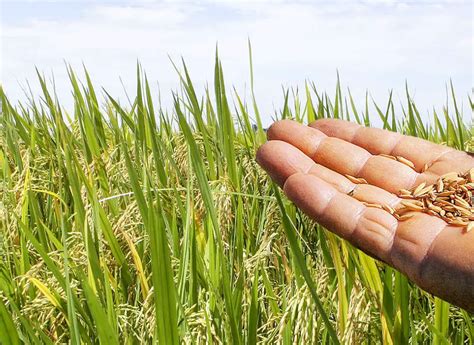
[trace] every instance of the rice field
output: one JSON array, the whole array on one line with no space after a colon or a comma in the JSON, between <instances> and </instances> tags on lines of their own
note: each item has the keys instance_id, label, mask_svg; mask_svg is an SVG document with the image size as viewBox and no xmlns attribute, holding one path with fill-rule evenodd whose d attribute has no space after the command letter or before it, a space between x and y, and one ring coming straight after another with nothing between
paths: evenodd
<instances>
[{"instance_id":1,"label":"rice field","mask_svg":"<svg viewBox=\"0 0 474 345\"><path fill-rule=\"evenodd\" d=\"M251 76L251 97L246 99L225 84L222 65L216 56L213 87L198 95L184 63L176 68L182 89L173 94L174 107L168 110L153 102L155 92L141 67L137 66L136 95L128 103L96 87L85 69L79 75L68 67L74 109L64 109L43 74L37 73L43 94L13 104L7 99L8 90L1 88L0 147L1 206L0 210L0 344L32 343L111 344L256 344L375 344L472 344L474 339L474 316L419 289L398 272L373 259L311 221L281 195L254 159L256 150L266 139ZM368 126L377 117L385 128L466 150L474 146L474 129L463 118L458 104L467 102L472 110L472 100L448 86L446 108L433 110L427 123L407 91L401 110L391 92L384 103L354 99L349 91L343 92L339 82L334 94L319 91L311 81L301 89L284 90L281 109L272 114L275 119L291 118L304 123L325 117L349 119Z\"/></svg>"}]
</instances>

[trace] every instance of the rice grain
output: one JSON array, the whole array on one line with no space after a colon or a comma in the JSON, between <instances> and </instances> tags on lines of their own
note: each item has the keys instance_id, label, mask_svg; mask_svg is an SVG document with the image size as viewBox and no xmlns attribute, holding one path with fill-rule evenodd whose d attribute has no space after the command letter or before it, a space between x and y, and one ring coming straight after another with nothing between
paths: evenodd
<instances>
[{"instance_id":1,"label":"rice grain","mask_svg":"<svg viewBox=\"0 0 474 345\"><path fill-rule=\"evenodd\" d=\"M466 233L474 229L474 199L473 195L474 185L474 167L464 174L452 172L442 175L433 185L428 185L424 182L409 190L405 189L400 190L398 196L403 199L399 208L392 213L399 222L410 218L406 216L413 216L413 212L423 212L441 218L451 225L466 227ZM387 206L382 209L389 210ZM403 161L397 156L398 161Z\"/></svg>"}]
</instances>

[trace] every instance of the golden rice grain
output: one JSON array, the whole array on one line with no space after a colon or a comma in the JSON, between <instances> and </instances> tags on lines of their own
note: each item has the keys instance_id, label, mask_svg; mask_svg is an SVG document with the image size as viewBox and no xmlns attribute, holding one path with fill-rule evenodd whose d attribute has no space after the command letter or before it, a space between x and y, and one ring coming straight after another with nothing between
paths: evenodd
<instances>
[{"instance_id":1,"label":"golden rice grain","mask_svg":"<svg viewBox=\"0 0 474 345\"><path fill-rule=\"evenodd\" d=\"M464 174L453 172L442 175L434 184L428 185L424 182L410 190L404 189L400 190L398 196L403 199L400 204L401 205L395 212L391 213L399 220L405 220L412 216L414 212L424 212L430 215L439 217L451 225L465 227L467 232L474 230L474 199L473 195L474 185L474 167ZM388 212L387 205L382 208ZM397 155L397 160L403 162L401 161Z\"/></svg>"},{"instance_id":2,"label":"golden rice grain","mask_svg":"<svg viewBox=\"0 0 474 345\"><path fill-rule=\"evenodd\" d=\"M471 169L468 174L467 177L468 178L470 182L474 182L474 169Z\"/></svg>"},{"instance_id":3,"label":"golden rice grain","mask_svg":"<svg viewBox=\"0 0 474 345\"><path fill-rule=\"evenodd\" d=\"M399 221L404 221L409 219L413 217L413 214L408 214L404 215L396 217Z\"/></svg>"},{"instance_id":4,"label":"golden rice grain","mask_svg":"<svg viewBox=\"0 0 474 345\"><path fill-rule=\"evenodd\" d=\"M423 207L415 204L415 203L407 201L402 201L402 203L401 203L404 207L405 208L412 211L423 211L424 209Z\"/></svg>"},{"instance_id":5,"label":"golden rice grain","mask_svg":"<svg viewBox=\"0 0 474 345\"><path fill-rule=\"evenodd\" d=\"M441 176L441 178L445 179L446 180L454 180L458 178L459 177L458 173L454 172L450 172L452 173L448 173Z\"/></svg>"},{"instance_id":6,"label":"golden rice grain","mask_svg":"<svg viewBox=\"0 0 474 345\"><path fill-rule=\"evenodd\" d=\"M410 191L405 189L401 189L399 193L399 194L406 195L410 195L411 197L411 193Z\"/></svg>"},{"instance_id":7,"label":"golden rice grain","mask_svg":"<svg viewBox=\"0 0 474 345\"><path fill-rule=\"evenodd\" d=\"M363 202L363 203L366 207L370 207L375 208L383 209L382 205L378 204L372 203Z\"/></svg>"},{"instance_id":8,"label":"golden rice grain","mask_svg":"<svg viewBox=\"0 0 474 345\"><path fill-rule=\"evenodd\" d=\"M421 171L422 173L426 171L430 168L432 164L430 163L426 163L428 164L425 164Z\"/></svg>"},{"instance_id":9,"label":"golden rice grain","mask_svg":"<svg viewBox=\"0 0 474 345\"><path fill-rule=\"evenodd\" d=\"M358 178L347 174L343 175L352 182L356 184L368 184L368 183L365 179L361 178Z\"/></svg>"},{"instance_id":10,"label":"golden rice grain","mask_svg":"<svg viewBox=\"0 0 474 345\"><path fill-rule=\"evenodd\" d=\"M395 213L395 209L389 205L382 205L382 208L386 211L391 214L394 214Z\"/></svg>"},{"instance_id":11,"label":"golden rice grain","mask_svg":"<svg viewBox=\"0 0 474 345\"><path fill-rule=\"evenodd\" d=\"M387 158L392 160L396 160L398 159L394 156L385 154L379 154L379 156Z\"/></svg>"},{"instance_id":12,"label":"golden rice grain","mask_svg":"<svg viewBox=\"0 0 474 345\"><path fill-rule=\"evenodd\" d=\"M451 220L450 221L449 219L448 224L456 226L464 226L468 225L468 222L463 221L455 219Z\"/></svg>"},{"instance_id":13,"label":"golden rice grain","mask_svg":"<svg viewBox=\"0 0 474 345\"><path fill-rule=\"evenodd\" d=\"M437 183L436 190L439 194L440 193L444 191L444 186L443 179L439 179Z\"/></svg>"},{"instance_id":14,"label":"golden rice grain","mask_svg":"<svg viewBox=\"0 0 474 345\"><path fill-rule=\"evenodd\" d=\"M422 183L416 187L414 191L413 190L413 195L416 197L419 192L426 186L426 182L424 182Z\"/></svg>"},{"instance_id":15,"label":"golden rice grain","mask_svg":"<svg viewBox=\"0 0 474 345\"><path fill-rule=\"evenodd\" d=\"M399 161L401 163L406 165L415 170L415 166L414 163L407 159L401 156L396 156L397 161Z\"/></svg>"},{"instance_id":16,"label":"golden rice grain","mask_svg":"<svg viewBox=\"0 0 474 345\"><path fill-rule=\"evenodd\" d=\"M424 182L410 190L402 189L398 192L398 197L402 199L399 206L396 210L391 205L382 205L366 202L362 202L366 207L370 207L382 209L394 216L399 221L403 221L412 218L416 212L423 212L427 214L441 218L449 224L453 226L465 227L467 233L474 229L474 167L464 174L452 172L442 175L435 183L428 185ZM368 182L364 179L355 177L350 175L345 175L350 181L356 184L364 184ZM397 161L404 161L398 156L396 156Z\"/></svg>"}]
</instances>

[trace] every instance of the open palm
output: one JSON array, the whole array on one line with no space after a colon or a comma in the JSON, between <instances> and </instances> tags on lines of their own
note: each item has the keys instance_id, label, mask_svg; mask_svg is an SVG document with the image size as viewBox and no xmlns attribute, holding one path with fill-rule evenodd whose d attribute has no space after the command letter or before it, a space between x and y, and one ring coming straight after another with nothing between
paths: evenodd
<instances>
[{"instance_id":1,"label":"open palm","mask_svg":"<svg viewBox=\"0 0 474 345\"><path fill-rule=\"evenodd\" d=\"M399 221L388 212L378 208L368 207L362 202L388 205L394 208L398 207L401 201L396 194L401 189L409 189L423 182L434 183L440 176L449 172L464 172L474 167L474 158L463 152L416 138L379 129L367 128L346 121L325 119L316 121L307 126L288 120L278 121L271 126L268 132L268 141L257 152L257 161L283 189L286 195L301 209L313 219L370 255L396 268L423 289L470 311L474 311L474 231L466 232L463 228L449 225L442 219L417 211L409 220ZM414 163L415 169L380 154L404 157ZM355 184L345 177L346 174L365 179L369 184Z\"/></svg>"}]
</instances>

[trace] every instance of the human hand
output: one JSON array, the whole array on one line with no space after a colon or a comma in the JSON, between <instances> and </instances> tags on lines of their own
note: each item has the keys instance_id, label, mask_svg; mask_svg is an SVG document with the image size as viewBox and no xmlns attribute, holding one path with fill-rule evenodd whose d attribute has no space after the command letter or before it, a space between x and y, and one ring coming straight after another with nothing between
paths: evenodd
<instances>
[{"instance_id":1,"label":"human hand","mask_svg":"<svg viewBox=\"0 0 474 345\"><path fill-rule=\"evenodd\" d=\"M399 207L401 200L397 195L400 189L409 189L422 183L431 184L436 182L441 175L451 172L463 173L474 167L474 158L468 154L445 146L435 144L421 139L379 129L362 127L354 123L341 120L322 119L305 126L290 120L284 120L274 123L268 131L268 142L261 146L257 154L257 161L295 204L309 216L325 227L370 255L396 268L423 289L469 311L474 312L474 231L467 232L462 227L449 225L441 218L421 212L414 212L410 219L399 221L388 212L382 209L365 206L363 202ZM404 157L414 163L415 169L379 154ZM353 184L345 175L364 178L369 184Z\"/></svg>"}]
</instances>

